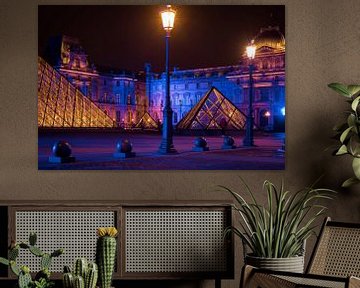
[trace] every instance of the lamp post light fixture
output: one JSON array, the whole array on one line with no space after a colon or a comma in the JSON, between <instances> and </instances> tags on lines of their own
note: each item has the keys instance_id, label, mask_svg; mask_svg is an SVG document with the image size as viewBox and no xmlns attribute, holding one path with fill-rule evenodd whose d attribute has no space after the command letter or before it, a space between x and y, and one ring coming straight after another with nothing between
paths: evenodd
<instances>
[{"instance_id":1,"label":"lamp post light fixture","mask_svg":"<svg viewBox=\"0 0 360 288\"><path fill-rule=\"evenodd\" d=\"M163 27L165 31L166 57L165 71L166 75L165 96L165 105L163 111L163 117L162 140L159 149L159 154L173 154L177 152L173 144L173 131L172 120L173 112L171 108L170 91L170 86L169 63L169 40L171 31L174 27L175 16L176 12L172 9L171 10L171 5L167 5L167 9L161 12L161 18Z\"/></svg>"},{"instance_id":2,"label":"lamp post light fixture","mask_svg":"<svg viewBox=\"0 0 360 288\"><path fill-rule=\"evenodd\" d=\"M253 102L253 74L254 66L253 61L255 57L256 53L256 45L254 45L254 40L252 40L249 46L246 47L246 53L249 60L249 99L248 114L246 118L246 130L245 137L243 141L243 145L246 146L254 146L253 127Z\"/></svg>"}]
</instances>

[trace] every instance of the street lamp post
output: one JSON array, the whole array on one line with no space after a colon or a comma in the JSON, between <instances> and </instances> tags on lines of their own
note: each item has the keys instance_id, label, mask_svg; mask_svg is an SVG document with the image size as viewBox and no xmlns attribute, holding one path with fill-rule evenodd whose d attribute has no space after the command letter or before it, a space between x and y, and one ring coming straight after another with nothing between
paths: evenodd
<instances>
[{"instance_id":1,"label":"street lamp post","mask_svg":"<svg viewBox=\"0 0 360 288\"><path fill-rule=\"evenodd\" d=\"M249 60L249 99L248 114L246 118L246 132L245 137L243 141L243 145L246 146L254 146L253 127L253 120L254 122L253 115L253 72L254 66L253 61L255 57L256 51L256 47L252 41L249 46L246 47L246 53Z\"/></svg>"},{"instance_id":2,"label":"street lamp post","mask_svg":"<svg viewBox=\"0 0 360 288\"><path fill-rule=\"evenodd\" d=\"M177 153L174 147L173 142L173 131L172 120L173 112L171 108L170 91L170 86L169 63L169 40L171 31L174 26L175 15L175 11L171 9L171 5L167 5L167 9L161 12L162 25L166 33L165 39L166 47L166 58L165 71L166 75L165 96L165 105L163 111L163 120L162 137L162 141L159 148L159 153L164 154L170 154Z\"/></svg>"}]
</instances>

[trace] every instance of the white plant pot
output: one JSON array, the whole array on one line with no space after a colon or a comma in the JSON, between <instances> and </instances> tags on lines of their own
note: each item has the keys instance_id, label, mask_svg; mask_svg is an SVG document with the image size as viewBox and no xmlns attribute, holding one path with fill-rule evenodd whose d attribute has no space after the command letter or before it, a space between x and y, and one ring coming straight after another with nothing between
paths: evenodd
<instances>
[{"instance_id":1,"label":"white plant pot","mask_svg":"<svg viewBox=\"0 0 360 288\"><path fill-rule=\"evenodd\" d=\"M245 259L245 263L252 266L259 268L272 270L277 271L295 272L299 273L303 273L304 271L304 256L298 256L286 258L271 258L255 257L250 255L246 255Z\"/></svg>"}]
</instances>

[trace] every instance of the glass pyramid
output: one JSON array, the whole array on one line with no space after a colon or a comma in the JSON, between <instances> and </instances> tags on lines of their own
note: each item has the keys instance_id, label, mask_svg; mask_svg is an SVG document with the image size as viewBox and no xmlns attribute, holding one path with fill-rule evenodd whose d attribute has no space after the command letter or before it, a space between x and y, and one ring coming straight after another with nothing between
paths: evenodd
<instances>
[{"instance_id":1,"label":"glass pyramid","mask_svg":"<svg viewBox=\"0 0 360 288\"><path fill-rule=\"evenodd\" d=\"M245 128L246 118L245 114L243 113L215 87L212 87L200 100L188 113L177 125L177 129L191 129L195 130L212 129L220 129L224 128L232 130L240 130Z\"/></svg>"},{"instance_id":2,"label":"glass pyramid","mask_svg":"<svg viewBox=\"0 0 360 288\"><path fill-rule=\"evenodd\" d=\"M42 58L38 57L38 127L114 127L114 121L99 108L98 106L85 96L77 89L63 76L46 62Z\"/></svg>"},{"instance_id":3,"label":"glass pyramid","mask_svg":"<svg viewBox=\"0 0 360 288\"><path fill-rule=\"evenodd\" d=\"M145 112L136 125L135 128L150 129L158 129L158 124L151 116L148 112Z\"/></svg>"}]
</instances>

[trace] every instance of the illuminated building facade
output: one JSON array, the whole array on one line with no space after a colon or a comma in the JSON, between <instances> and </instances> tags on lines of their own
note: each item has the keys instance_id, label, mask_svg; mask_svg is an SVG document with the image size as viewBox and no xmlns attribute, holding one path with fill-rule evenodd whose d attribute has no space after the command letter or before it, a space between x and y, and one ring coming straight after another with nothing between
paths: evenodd
<instances>
[{"instance_id":1,"label":"illuminated building facade","mask_svg":"<svg viewBox=\"0 0 360 288\"><path fill-rule=\"evenodd\" d=\"M42 127L47 128L51 127L62 128L110 128L114 127L114 121L100 108L73 85L60 73L40 57L38 59L38 127Z\"/></svg>"},{"instance_id":2,"label":"illuminated building facade","mask_svg":"<svg viewBox=\"0 0 360 288\"><path fill-rule=\"evenodd\" d=\"M253 101L254 119L254 123L258 128L271 131L273 130L284 131L285 115L285 39L283 35L276 26L261 29L260 33L254 38L254 42L257 47L253 73L254 85L254 97ZM245 53L237 65L220 67L198 69L182 70L174 69L171 76L171 100L173 112L173 123L177 125L188 113L212 87L216 88L229 100L246 115L248 114L249 91L249 63ZM164 74L160 75L151 72L149 64L146 70L147 97L149 100L149 113L156 119L162 119L162 112L164 101L164 91L165 81Z\"/></svg>"},{"instance_id":3,"label":"illuminated building facade","mask_svg":"<svg viewBox=\"0 0 360 288\"><path fill-rule=\"evenodd\" d=\"M120 127L133 127L147 110L147 102L145 98L145 84L139 81L134 73L122 70L98 67L91 63L89 58L78 39L63 35L50 40L46 57L50 63L76 87L87 97L95 103Z\"/></svg>"},{"instance_id":4,"label":"illuminated building facade","mask_svg":"<svg viewBox=\"0 0 360 288\"><path fill-rule=\"evenodd\" d=\"M152 72L150 63L145 65L145 71L142 75L114 69L104 69L91 64L88 56L82 47L78 39L66 36L62 36L52 40L50 44L47 59L52 59L51 64L87 97L95 103L115 122L117 127L135 128L139 122L144 121L143 115L147 112L156 123L160 123L165 102L165 74L159 74ZM254 121L257 128L272 131L284 131L285 115L285 38L277 27L261 28L261 32L253 39L257 47L253 73L254 85L254 97L253 101ZM249 63L245 53L237 64L229 66L183 70L175 68L171 74L170 87L171 103L173 111L173 121L174 127L194 108L209 90L214 87L228 100L236 106L246 116L248 112L249 94Z\"/></svg>"}]
</instances>

